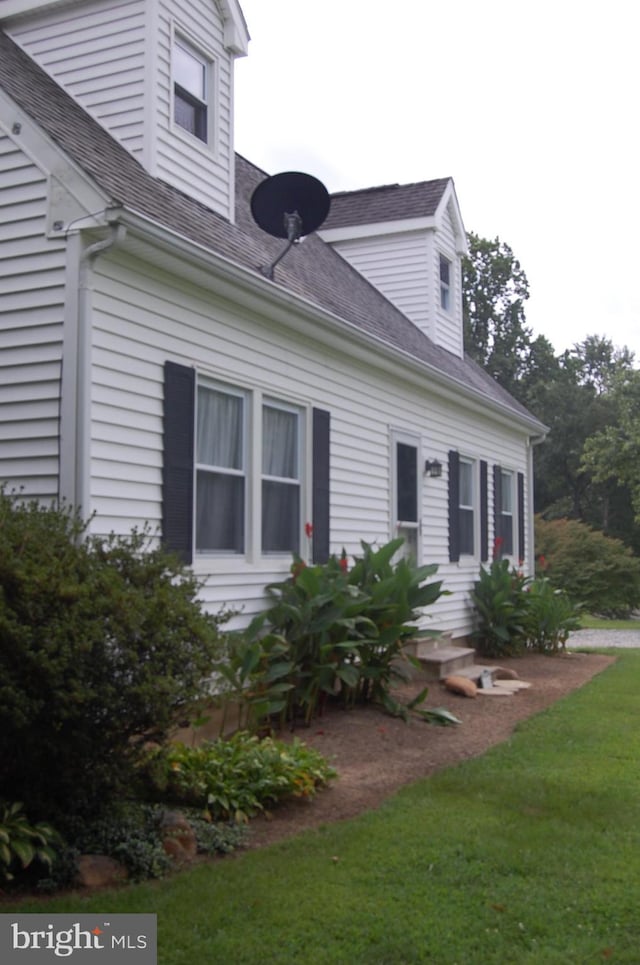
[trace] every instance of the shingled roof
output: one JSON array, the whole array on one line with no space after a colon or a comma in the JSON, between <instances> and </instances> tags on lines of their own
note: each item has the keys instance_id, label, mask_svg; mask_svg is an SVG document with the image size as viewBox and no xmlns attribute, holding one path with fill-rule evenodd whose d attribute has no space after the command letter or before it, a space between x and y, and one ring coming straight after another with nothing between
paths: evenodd
<instances>
[{"instance_id":1,"label":"shingled roof","mask_svg":"<svg viewBox=\"0 0 640 965\"><path fill-rule=\"evenodd\" d=\"M0 85L15 102L74 163L83 169L114 205L120 205L257 274L261 265L269 264L282 252L282 241L265 234L252 219L249 202L253 190L266 174L237 154L236 159L236 220L235 225L179 190L150 175L135 158L0 29ZM542 424L468 357L461 359L435 344L326 243L314 234L295 247L276 269L276 283L353 326L469 388L496 405L541 428ZM430 205L447 184L446 179L435 182Z\"/></svg>"},{"instance_id":2,"label":"shingled roof","mask_svg":"<svg viewBox=\"0 0 640 965\"><path fill-rule=\"evenodd\" d=\"M332 195L330 213L322 228L330 229L339 227L434 216L450 179L444 178L401 185L393 184L346 192L339 192Z\"/></svg>"}]
</instances>

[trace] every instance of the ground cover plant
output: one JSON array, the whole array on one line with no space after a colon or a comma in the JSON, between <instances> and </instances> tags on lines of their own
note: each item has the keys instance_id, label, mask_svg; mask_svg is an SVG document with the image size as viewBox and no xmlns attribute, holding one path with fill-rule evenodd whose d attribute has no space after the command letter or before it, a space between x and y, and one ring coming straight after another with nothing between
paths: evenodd
<instances>
[{"instance_id":1,"label":"ground cover plant","mask_svg":"<svg viewBox=\"0 0 640 965\"><path fill-rule=\"evenodd\" d=\"M400 792L377 811L226 862L202 866L168 882L103 893L85 900L74 896L12 906L12 911L156 912L159 917L159 965L184 965L196 961L226 961L247 965L265 962L286 965L300 958L322 965L421 963L480 965L557 965L604 961L638 963L637 878L640 729L636 726L640 652L621 651L618 662L579 691L521 725L510 740L477 759L439 773Z\"/></svg>"}]
</instances>

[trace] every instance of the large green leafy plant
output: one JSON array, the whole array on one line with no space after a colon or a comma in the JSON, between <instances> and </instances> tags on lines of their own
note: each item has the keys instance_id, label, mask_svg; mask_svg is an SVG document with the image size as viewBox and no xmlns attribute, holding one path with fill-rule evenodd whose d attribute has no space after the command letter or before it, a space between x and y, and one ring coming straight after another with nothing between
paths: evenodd
<instances>
[{"instance_id":1,"label":"large green leafy plant","mask_svg":"<svg viewBox=\"0 0 640 965\"><path fill-rule=\"evenodd\" d=\"M391 694L392 684L410 677L410 660L404 648L407 641L430 632L419 629L417 623L423 612L443 594L441 581L427 582L437 571L436 565L418 566L407 560L396 558L403 541L398 538L379 548L363 541L361 554L350 570L344 551L340 557L332 556L326 564L309 566L295 558L289 579L270 585L266 590L273 604L251 624L249 640L262 639L266 646L274 647L275 659L270 663L272 679L277 674L283 697L283 717L292 720L301 715L307 722L326 698L339 694L347 704L363 701L377 701L396 714L404 710Z\"/></svg>"}]
</instances>

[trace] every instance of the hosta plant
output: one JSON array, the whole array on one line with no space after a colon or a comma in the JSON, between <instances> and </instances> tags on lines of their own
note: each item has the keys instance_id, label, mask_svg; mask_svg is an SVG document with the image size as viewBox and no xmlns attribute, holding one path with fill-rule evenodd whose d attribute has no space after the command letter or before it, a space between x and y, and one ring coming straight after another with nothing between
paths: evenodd
<instances>
[{"instance_id":1,"label":"hosta plant","mask_svg":"<svg viewBox=\"0 0 640 965\"><path fill-rule=\"evenodd\" d=\"M0 805L0 878L11 880L17 872L26 870L35 861L51 866L56 856L56 849L61 843L59 835L49 824L42 822L31 824L23 810L23 806L21 802L2 803Z\"/></svg>"},{"instance_id":2,"label":"hosta plant","mask_svg":"<svg viewBox=\"0 0 640 965\"><path fill-rule=\"evenodd\" d=\"M287 797L312 797L318 789L335 776L335 771L318 752L296 739L289 743L267 737L262 740L246 732L237 732L231 738L204 742L196 748L177 743L150 754L146 769L147 774L157 793L183 804L198 807L211 819L244 822L267 806Z\"/></svg>"}]
</instances>

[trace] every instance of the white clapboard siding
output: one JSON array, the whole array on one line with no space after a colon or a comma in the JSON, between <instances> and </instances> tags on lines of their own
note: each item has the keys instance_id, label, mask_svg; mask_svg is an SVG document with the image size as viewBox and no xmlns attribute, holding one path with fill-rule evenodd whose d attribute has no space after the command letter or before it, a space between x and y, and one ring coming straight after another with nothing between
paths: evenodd
<instances>
[{"instance_id":1,"label":"white clapboard siding","mask_svg":"<svg viewBox=\"0 0 640 965\"><path fill-rule=\"evenodd\" d=\"M430 286L428 267L431 246L428 232L421 230L332 242L332 246L425 333L432 336L431 324L432 316L431 303L433 296Z\"/></svg>"},{"instance_id":2,"label":"white clapboard siding","mask_svg":"<svg viewBox=\"0 0 640 965\"><path fill-rule=\"evenodd\" d=\"M26 495L53 498L58 494L58 441L65 257L65 242L46 240L46 181L44 174L6 137L0 139L0 481L22 486Z\"/></svg>"},{"instance_id":3,"label":"white clapboard siding","mask_svg":"<svg viewBox=\"0 0 640 965\"><path fill-rule=\"evenodd\" d=\"M456 252L456 240L454 223L451 208L452 200L443 213L438 228L434 253L434 275L436 282L436 291L439 291L439 258L441 253L451 261L450 279L450 311L445 311L441 308L439 296L435 301L435 325L433 337L437 343L459 357L463 357L462 301L460 259Z\"/></svg>"},{"instance_id":4,"label":"white clapboard siding","mask_svg":"<svg viewBox=\"0 0 640 965\"><path fill-rule=\"evenodd\" d=\"M446 470L448 449L456 448L463 454L525 472L526 458L523 436L495 423L478 409L470 411L430 393L428 382L420 393L400 379L372 369L344 352L332 351L245 310L237 312L204 292L135 260L113 253L97 261L94 298L92 433L92 509L96 510L95 531L124 533L147 522L155 530L161 520L163 364L167 359L196 367L201 373L237 386L262 389L265 393L306 406L317 406L331 410L331 543L333 552L360 553L360 540L382 543L390 538L391 439L394 430L411 433L420 439L421 458L438 458L445 468L441 479L421 478L422 561L439 563L439 576L454 594L438 601L429 625L461 635L471 629L467 596L480 566L477 558L448 563L447 483ZM243 605L243 621L262 608L264 584L285 577L290 561L284 557L264 558L256 565L234 558L201 557L193 567L204 581L203 598L209 608Z\"/></svg>"},{"instance_id":5,"label":"white clapboard siding","mask_svg":"<svg viewBox=\"0 0 640 965\"><path fill-rule=\"evenodd\" d=\"M145 115L145 75L148 70L147 58L151 40L145 33L145 0L96 0L98 2L49 7L8 27L11 36L64 88L134 154L142 155L148 120Z\"/></svg>"}]
</instances>

